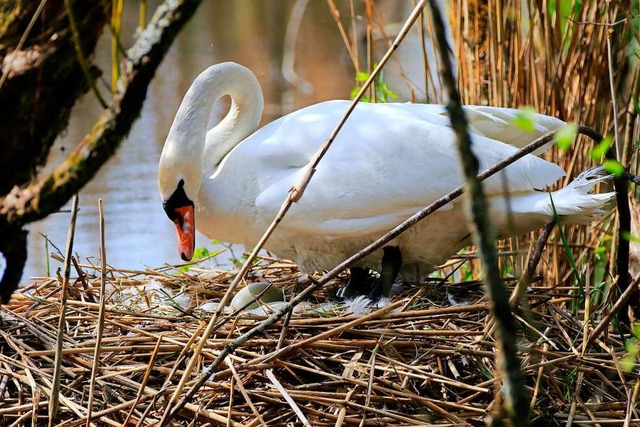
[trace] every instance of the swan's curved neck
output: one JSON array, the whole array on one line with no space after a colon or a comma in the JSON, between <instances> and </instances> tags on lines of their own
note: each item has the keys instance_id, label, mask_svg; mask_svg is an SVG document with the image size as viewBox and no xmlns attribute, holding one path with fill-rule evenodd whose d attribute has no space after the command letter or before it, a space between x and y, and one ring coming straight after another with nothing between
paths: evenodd
<instances>
[{"instance_id":1,"label":"swan's curved neck","mask_svg":"<svg viewBox=\"0 0 640 427\"><path fill-rule=\"evenodd\" d=\"M176 115L163 149L160 164L162 168L164 158L168 157L172 166L178 169L185 180L185 191L197 194L204 172L210 172L210 168L215 168L229 151L254 131L259 124L264 102L260 85L251 71L244 67L234 63L221 63L209 67L195 79L185 96ZM229 112L219 124L207 132L208 123L216 101L227 94L232 100Z\"/></svg>"}]
</instances>

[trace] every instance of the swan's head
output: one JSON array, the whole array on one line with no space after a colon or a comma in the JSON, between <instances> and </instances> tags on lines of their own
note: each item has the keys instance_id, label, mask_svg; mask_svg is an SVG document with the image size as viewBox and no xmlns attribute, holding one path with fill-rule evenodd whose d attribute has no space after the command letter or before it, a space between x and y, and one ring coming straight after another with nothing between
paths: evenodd
<instances>
[{"instance_id":1,"label":"swan's head","mask_svg":"<svg viewBox=\"0 0 640 427\"><path fill-rule=\"evenodd\" d=\"M189 261L193 256L195 245L195 219L194 202L199 189L199 185L195 184L198 180L189 173L180 173L176 167L175 163L168 162L164 152L159 165L158 178L159 190L165 212L176 228L178 239L178 250L181 258L185 261Z\"/></svg>"},{"instance_id":2,"label":"swan's head","mask_svg":"<svg viewBox=\"0 0 640 427\"><path fill-rule=\"evenodd\" d=\"M252 133L258 126L262 112L263 102L262 93L258 82L254 75L246 68L234 63L223 63L210 66L196 78L182 101L168 135L160 159L158 174L159 189L165 211L170 219L175 224L178 236L178 247L181 258L186 261L192 258L195 246L195 220L194 203L197 199L205 170L204 160L206 156L208 168L213 168L242 140ZM215 102L224 95L230 95L232 100L231 109L225 118L217 125L207 133L209 120Z\"/></svg>"}]
</instances>

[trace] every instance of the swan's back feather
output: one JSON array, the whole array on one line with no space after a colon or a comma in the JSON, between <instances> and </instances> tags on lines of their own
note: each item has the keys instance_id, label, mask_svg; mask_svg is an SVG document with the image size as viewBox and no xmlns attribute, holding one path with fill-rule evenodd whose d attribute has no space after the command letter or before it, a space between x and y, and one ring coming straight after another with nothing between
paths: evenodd
<instances>
[{"instance_id":1,"label":"swan's back feather","mask_svg":"<svg viewBox=\"0 0 640 427\"><path fill-rule=\"evenodd\" d=\"M531 116L533 128L532 131L525 130L520 127L512 125L521 111L516 109L495 107L477 106L465 106L464 108L469 124L471 128L471 132L521 148L538 138L550 132L556 131L566 124L559 119L545 115L535 114ZM536 152L539 154L552 146L554 142L551 142Z\"/></svg>"},{"instance_id":2,"label":"swan's back feather","mask_svg":"<svg viewBox=\"0 0 640 427\"><path fill-rule=\"evenodd\" d=\"M359 104L320 163L301 201L291 208L281 226L292 231L342 236L362 235L387 230L409 216L462 184L458 162L455 136L441 106L413 104ZM303 174L301 168L308 163L344 113L347 101L334 101L318 104L290 114L266 126L243 142L245 153L237 153L237 159L254 154L259 171L257 185L261 190L255 201L260 217L273 219L287 193ZM547 187L565 174L560 167L530 154L511 165L504 172L485 181L484 188L488 194L530 191ZM517 151L516 147L472 133L472 148L479 160L482 171ZM494 126L511 127L506 121Z\"/></svg>"}]
</instances>

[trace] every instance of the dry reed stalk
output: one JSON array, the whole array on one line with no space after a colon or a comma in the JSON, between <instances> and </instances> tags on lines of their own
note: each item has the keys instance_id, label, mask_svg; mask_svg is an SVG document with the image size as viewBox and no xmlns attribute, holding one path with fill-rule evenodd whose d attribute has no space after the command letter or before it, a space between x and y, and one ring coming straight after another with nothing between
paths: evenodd
<instances>
[{"instance_id":1,"label":"dry reed stalk","mask_svg":"<svg viewBox=\"0 0 640 427\"><path fill-rule=\"evenodd\" d=\"M65 254L65 265L63 281L61 286L59 320L58 324L55 351L55 362L53 374L53 379L50 391L49 420L49 426L52 426L57 414L58 409L60 385L60 372L62 364L62 355L65 325L65 318L67 303L67 292L70 275L71 258L73 250L73 244L75 232L75 228L78 206L78 194L73 197L70 223L68 232L66 249Z\"/></svg>"},{"instance_id":2,"label":"dry reed stalk","mask_svg":"<svg viewBox=\"0 0 640 427\"><path fill-rule=\"evenodd\" d=\"M265 372L270 381L271 381L278 391L285 399L292 409L296 415L299 421L306 427L311 427L311 425L292 397L290 393L284 388L280 382L276 377L271 369L267 369Z\"/></svg>"},{"instance_id":3,"label":"dry reed stalk","mask_svg":"<svg viewBox=\"0 0 640 427\"><path fill-rule=\"evenodd\" d=\"M123 425L127 425L132 416L134 409L144 396L144 390L148 381L153 365L153 364L156 359L160 345L162 341L162 337L158 337L156 345L150 357L150 361L145 370L143 379L137 394L135 400L131 406L131 408L126 417Z\"/></svg>"},{"instance_id":4,"label":"dry reed stalk","mask_svg":"<svg viewBox=\"0 0 640 427\"><path fill-rule=\"evenodd\" d=\"M225 362L229 368L235 380L235 383L245 400L245 401L250 407L252 412L263 427L266 425L260 414L253 403L250 397L243 386L242 381L234 367L230 357L225 358Z\"/></svg>"},{"instance_id":5,"label":"dry reed stalk","mask_svg":"<svg viewBox=\"0 0 640 427\"><path fill-rule=\"evenodd\" d=\"M99 362L99 358L101 343L104 327L105 293L106 271L106 254L105 241L104 218L103 206L102 199L98 199L98 205L99 209L100 255L101 272L98 323L96 333L96 341L94 351L89 390L89 396L87 406L87 421L86 426L90 427L92 416L92 408L96 378L98 372Z\"/></svg>"}]
</instances>

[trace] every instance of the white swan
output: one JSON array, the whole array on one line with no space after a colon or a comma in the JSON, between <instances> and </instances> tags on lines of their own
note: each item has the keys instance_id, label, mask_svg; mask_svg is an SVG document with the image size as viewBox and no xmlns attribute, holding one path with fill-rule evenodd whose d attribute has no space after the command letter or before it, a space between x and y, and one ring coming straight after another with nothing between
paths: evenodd
<instances>
[{"instance_id":1,"label":"white swan","mask_svg":"<svg viewBox=\"0 0 640 427\"><path fill-rule=\"evenodd\" d=\"M195 226L208 237L253 247L276 214L288 192L318 148L327 138L348 106L348 101L328 101L293 112L257 130L264 105L260 85L249 69L234 63L223 63L209 67L195 79L178 110L161 155L158 176L160 194L168 216L177 226L180 256L187 261L193 256ZM358 105L321 162L302 199L292 207L265 247L280 257L294 260L303 270L314 271L331 268L370 243L411 215L461 184L454 136L444 106L417 104L363 104ZM485 182L484 187L490 201L492 219L500 236L517 235L540 227L553 215L549 193L539 191L565 175L561 167L529 154ZM375 252L363 260L358 266L379 270L385 253L387 274L392 282L398 271L413 279L428 273L470 242L470 233L460 199L442 208L400 236L386 248ZM539 136L564 124L558 119L538 114L535 132L525 132L508 124L517 112L511 108L465 107L473 140L473 149L483 170ZM589 176L577 179L564 189L552 193L555 207L566 223L588 223L612 199L613 193L590 195L593 184L605 178ZM232 98L230 111L218 125L206 131L213 104L226 94ZM391 283L387 283L376 294L386 294Z\"/></svg>"}]
</instances>

